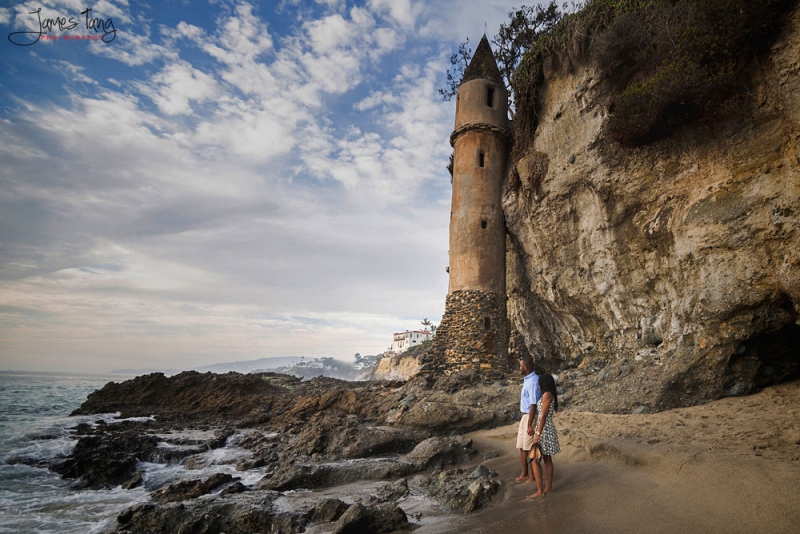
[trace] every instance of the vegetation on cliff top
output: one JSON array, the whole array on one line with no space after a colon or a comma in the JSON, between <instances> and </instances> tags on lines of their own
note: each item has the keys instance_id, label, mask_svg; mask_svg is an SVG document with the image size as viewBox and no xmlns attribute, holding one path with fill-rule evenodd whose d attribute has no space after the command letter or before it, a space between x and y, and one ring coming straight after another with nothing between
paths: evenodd
<instances>
[{"instance_id":1,"label":"vegetation on cliff top","mask_svg":"<svg viewBox=\"0 0 800 534\"><path fill-rule=\"evenodd\" d=\"M522 152L532 138L537 122L537 97L546 72L559 68L568 69L578 61L588 57L596 63L613 92L608 128L611 138L625 146L639 146L668 135L681 125L700 120L712 120L726 114L726 107L746 90L746 72L749 65L772 44L781 27L782 18L799 0L589 0L579 11L567 14L548 32L540 36L524 57L514 74L513 87L516 107L517 150Z\"/></svg>"}]
</instances>

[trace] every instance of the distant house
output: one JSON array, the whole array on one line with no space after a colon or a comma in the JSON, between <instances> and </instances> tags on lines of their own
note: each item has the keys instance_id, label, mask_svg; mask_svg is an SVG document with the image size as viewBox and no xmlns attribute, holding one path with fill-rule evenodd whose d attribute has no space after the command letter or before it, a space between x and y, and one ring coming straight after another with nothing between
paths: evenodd
<instances>
[{"instance_id":1,"label":"distant house","mask_svg":"<svg viewBox=\"0 0 800 534\"><path fill-rule=\"evenodd\" d=\"M393 334L393 341L391 349L391 352L398 354L405 351L410 348L432 338L433 334L428 331L417 330L413 331L407 331Z\"/></svg>"},{"instance_id":2,"label":"distant house","mask_svg":"<svg viewBox=\"0 0 800 534\"><path fill-rule=\"evenodd\" d=\"M296 369L322 369L327 368L325 364L324 359L319 359L315 358L314 360L309 360L298 362L294 365Z\"/></svg>"},{"instance_id":3,"label":"distant house","mask_svg":"<svg viewBox=\"0 0 800 534\"><path fill-rule=\"evenodd\" d=\"M370 368L374 367L379 360L383 357L383 354L366 356L362 356L356 352L354 368L355 371L363 371Z\"/></svg>"}]
</instances>

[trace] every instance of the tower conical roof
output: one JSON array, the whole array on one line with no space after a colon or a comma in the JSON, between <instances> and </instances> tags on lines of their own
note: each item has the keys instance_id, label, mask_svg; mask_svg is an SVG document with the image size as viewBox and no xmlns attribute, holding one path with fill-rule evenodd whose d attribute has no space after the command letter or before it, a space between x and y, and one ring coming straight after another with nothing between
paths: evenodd
<instances>
[{"instance_id":1,"label":"tower conical roof","mask_svg":"<svg viewBox=\"0 0 800 534\"><path fill-rule=\"evenodd\" d=\"M503 80L490 46L489 42L485 34L484 34L469 65L465 70L464 74L461 81L462 84L474 79L487 79L502 85Z\"/></svg>"}]
</instances>

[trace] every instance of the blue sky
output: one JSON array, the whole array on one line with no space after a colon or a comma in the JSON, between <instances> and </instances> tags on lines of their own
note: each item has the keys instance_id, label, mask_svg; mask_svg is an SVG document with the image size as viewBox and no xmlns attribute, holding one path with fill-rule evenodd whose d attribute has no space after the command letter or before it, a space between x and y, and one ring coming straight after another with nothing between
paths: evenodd
<instances>
[{"instance_id":1,"label":"blue sky","mask_svg":"<svg viewBox=\"0 0 800 534\"><path fill-rule=\"evenodd\" d=\"M0 30L4 35L0 57L0 369L103 371L118 368L187 368L221 362L280 356L332 357L351 361L354 353L375 354L390 346L392 332L417 328L423 316L439 322L445 303L450 183L446 168L455 106L438 98L450 55L467 36L476 45L486 27L491 37L515 4L494 1L330 0L156 2L63 0L0 4ZM18 46L38 33L41 20L74 17L74 29L53 28L30 46ZM86 27L86 8L91 18L115 31L102 40L63 38L104 35Z\"/></svg>"}]
</instances>

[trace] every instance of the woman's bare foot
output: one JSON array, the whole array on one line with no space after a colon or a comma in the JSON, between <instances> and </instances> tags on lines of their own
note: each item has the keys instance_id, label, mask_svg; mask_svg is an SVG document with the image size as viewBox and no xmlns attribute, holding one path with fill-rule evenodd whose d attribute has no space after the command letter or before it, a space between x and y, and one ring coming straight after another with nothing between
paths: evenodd
<instances>
[{"instance_id":1,"label":"woman's bare foot","mask_svg":"<svg viewBox=\"0 0 800 534\"><path fill-rule=\"evenodd\" d=\"M526 496L526 499L531 499L541 497L544 495L542 494L537 491L536 493L529 495Z\"/></svg>"},{"instance_id":2,"label":"woman's bare foot","mask_svg":"<svg viewBox=\"0 0 800 534\"><path fill-rule=\"evenodd\" d=\"M527 482L531 480L529 476L525 475L520 475L514 480L517 482Z\"/></svg>"}]
</instances>

